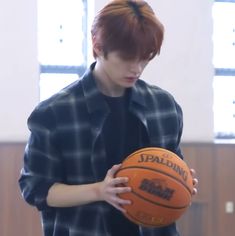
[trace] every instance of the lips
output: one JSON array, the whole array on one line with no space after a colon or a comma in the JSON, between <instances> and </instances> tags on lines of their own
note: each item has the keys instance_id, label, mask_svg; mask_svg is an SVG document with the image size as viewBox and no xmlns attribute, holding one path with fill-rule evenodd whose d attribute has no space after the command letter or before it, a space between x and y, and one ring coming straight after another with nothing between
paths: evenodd
<instances>
[{"instance_id":1,"label":"lips","mask_svg":"<svg viewBox=\"0 0 235 236\"><path fill-rule=\"evenodd\" d=\"M139 79L138 78L138 77L126 77L126 80L130 82L134 82Z\"/></svg>"}]
</instances>

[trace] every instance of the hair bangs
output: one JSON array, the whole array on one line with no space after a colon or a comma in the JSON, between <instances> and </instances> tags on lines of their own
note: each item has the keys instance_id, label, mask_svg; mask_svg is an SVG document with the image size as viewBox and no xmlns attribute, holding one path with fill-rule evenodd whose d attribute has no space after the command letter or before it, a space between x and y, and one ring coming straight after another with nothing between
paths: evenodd
<instances>
[{"instance_id":1,"label":"hair bangs","mask_svg":"<svg viewBox=\"0 0 235 236\"><path fill-rule=\"evenodd\" d=\"M157 53L159 55L162 42L163 36L161 32L157 32L155 28L148 24L144 25L136 21L137 22L132 22L125 26L125 25L118 31L116 27L117 34L110 36L110 41L109 45L110 47L108 51L118 50L124 59L130 59L151 60Z\"/></svg>"},{"instance_id":2,"label":"hair bangs","mask_svg":"<svg viewBox=\"0 0 235 236\"><path fill-rule=\"evenodd\" d=\"M119 46L118 50L119 50L123 58L129 59L150 60L157 54L160 52L160 48L158 48L158 43L159 45L158 39L153 31L149 30L147 30L143 27L139 26L138 27L134 26L133 28L126 29L126 33L123 29L121 33L120 31L120 36L122 36L119 42Z\"/></svg>"}]
</instances>

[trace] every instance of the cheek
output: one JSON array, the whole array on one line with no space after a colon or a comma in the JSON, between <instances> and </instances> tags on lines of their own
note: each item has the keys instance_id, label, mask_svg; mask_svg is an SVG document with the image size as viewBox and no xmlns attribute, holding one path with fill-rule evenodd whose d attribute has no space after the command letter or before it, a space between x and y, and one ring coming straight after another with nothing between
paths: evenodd
<instances>
[{"instance_id":1,"label":"cheek","mask_svg":"<svg viewBox=\"0 0 235 236\"><path fill-rule=\"evenodd\" d=\"M112 67L113 74L114 72L116 75L120 75L125 74L128 70L128 64L126 63L113 63L111 67Z\"/></svg>"},{"instance_id":2,"label":"cheek","mask_svg":"<svg viewBox=\"0 0 235 236\"><path fill-rule=\"evenodd\" d=\"M107 67L106 72L109 74L110 78L111 78L115 80L120 78L121 77L122 77L125 72L125 68L123 66L119 66L121 65L117 63L111 63L107 65L105 66L107 66L106 69Z\"/></svg>"},{"instance_id":3,"label":"cheek","mask_svg":"<svg viewBox=\"0 0 235 236\"><path fill-rule=\"evenodd\" d=\"M142 72L148 64L150 62L146 61L148 62L144 62L142 65Z\"/></svg>"}]
</instances>

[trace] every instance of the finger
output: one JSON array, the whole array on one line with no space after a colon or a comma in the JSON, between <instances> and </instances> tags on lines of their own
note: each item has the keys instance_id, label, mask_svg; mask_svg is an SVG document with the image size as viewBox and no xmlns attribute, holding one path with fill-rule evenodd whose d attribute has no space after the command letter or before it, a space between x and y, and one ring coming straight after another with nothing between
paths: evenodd
<instances>
[{"instance_id":1,"label":"finger","mask_svg":"<svg viewBox=\"0 0 235 236\"><path fill-rule=\"evenodd\" d=\"M190 169L190 172L192 176L195 176L196 172L195 169Z\"/></svg>"},{"instance_id":2,"label":"finger","mask_svg":"<svg viewBox=\"0 0 235 236\"><path fill-rule=\"evenodd\" d=\"M115 194L118 194L131 192L131 188L129 187L115 187L113 191Z\"/></svg>"},{"instance_id":3,"label":"finger","mask_svg":"<svg viewBox=\"0 0 235 236\"><path fill-rule=\"evenodd\" d=\"M130 205L131 203L131 201L126 199L118 198L120 197L116 196L112 198L111 199L111 204L117 206L121 207L122 209L122 205Z\"/></svg>"},{"instance_id":4,"label":"finger","mask_svg":"<svg viewBox=\"0 0 235 236\"><path fill-rule=\"evenodd\" d=\"M196 188L193 188L193 190L192 194L195 195L199 192L198 191Z\"/></svg>"},{"instance_id":5,"label":"finger","mask_svg":"<svg viewBox=\"0 0 235 236\"><path fill-rule=\"evenodd\" d=\"M113 165L111 169L109 169L107 173L109 175L107 176L113 177L114 175L121 166L121 164L116 164L118 165Z\"/></svg>"},{"instance_id":6,"label":"finger","mask_svg":"<svg viewBox=\"0 0 235 236\"><path fill-rule=\"evenodd\" d=\"M110 195L114 195L116 196L118 194L126 193L131 192L131 188L129 187L118 187L114 186L116 187L110 187L106 189L106 193Z\"/></svg>"},{"instance_id":7,"label":"finger","mask_svg":"<svg viewBox=\"0 0 235 236\"><path fill-rule=\"evenodd\" d=\"M118 210L122 212L122 213L126 213L126 210L124 208L117 204L110 204L113 206Z\"/></svg>"},{"instance_id":8,"label":"finger","mask_svg":"<svg viewBox=\"0 0 235 236\"><path fill-rule=\"evenodd\" d=\"M130 205L131 203L131 201L126 199L118 198L117 197L117 201L116 204L121 205Z\"/></svg>"},{"instance_id":9,"label":"finger","mask_svg":"<svg viewBox=\"0 0 235 236\"><path fill-rule=\"evenodd\" d=\"M129 180L128 177L117 177L112 180L112 181L114 185L118 185L122 184L126 185L124 184L128 183Z\"/></svg>"},{"instance_id":10,"label":"finger","mask_svg":"<svg viewBox=\"0 0 235 236\"><path fill-rule=\"evenodd\" d=\"M194 186L198 185L198 179L196 178L193 179L193 184Z\"/></svg>"}]
</instances>

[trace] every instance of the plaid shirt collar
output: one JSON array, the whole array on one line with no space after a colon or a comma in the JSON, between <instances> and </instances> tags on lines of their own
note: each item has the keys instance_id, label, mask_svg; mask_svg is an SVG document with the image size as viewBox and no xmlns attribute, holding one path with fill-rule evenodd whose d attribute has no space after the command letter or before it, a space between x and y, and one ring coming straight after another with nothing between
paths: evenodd
<instances>
[{"instance_id":1,"label":"plaid shirt collar","mask_svg":"<svg viewBox=\"0 0 235 236\"><path fill-rule=\"evenodd\" d=\"M95 62L90 66L90 70L87 70L87 71L82 78L82 84L85 98L86 98L88 110L90 113L100 110L98 111L103 111L104 113L109 111L107 104L103 102L103 97L101 93L98 89L95 81L95 77L93 75L92 70L94 69L96 62ZM143 90L142 92L141 88L137 82L131 89L131 104L135 106L134 104L135 104L141 108L147 107L146 101L144 99Z\"/></svg>"}]
</instances>

